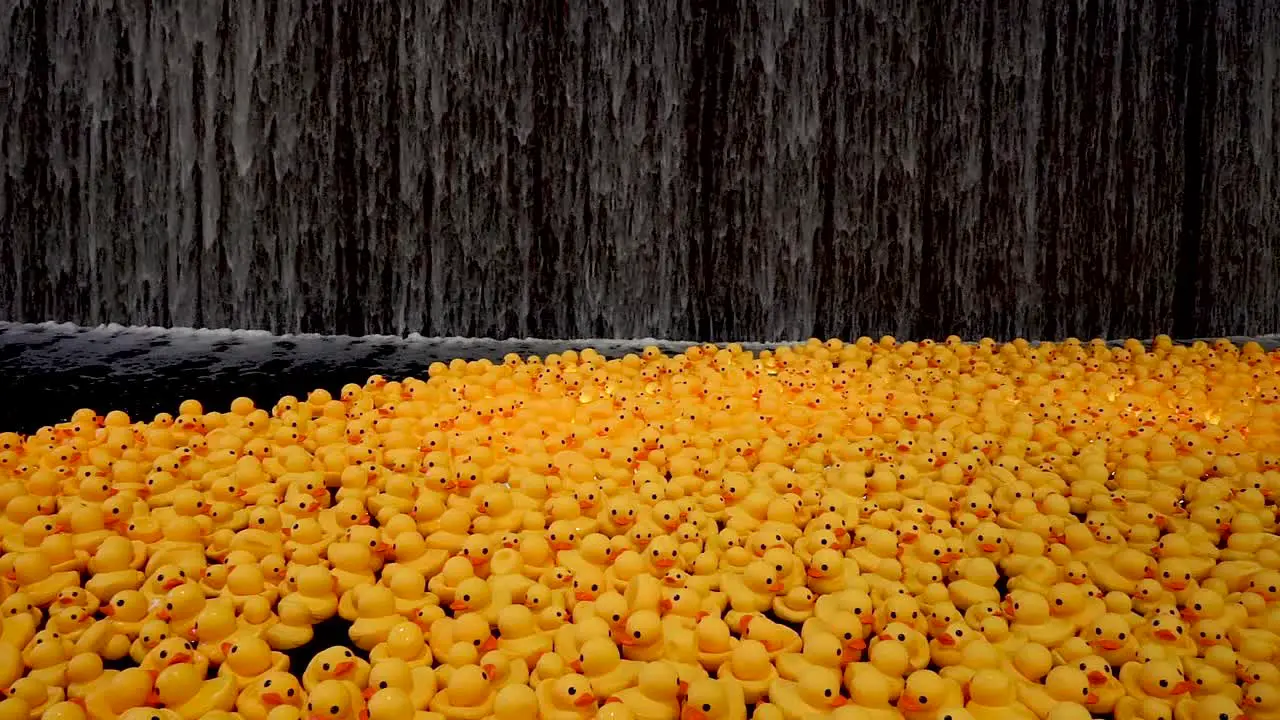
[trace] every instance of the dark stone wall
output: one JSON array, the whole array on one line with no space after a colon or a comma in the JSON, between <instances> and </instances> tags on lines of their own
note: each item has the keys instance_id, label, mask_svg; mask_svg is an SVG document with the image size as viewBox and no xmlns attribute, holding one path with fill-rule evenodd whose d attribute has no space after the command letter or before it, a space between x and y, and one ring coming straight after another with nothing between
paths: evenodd
<instances>
[{"instance_id":1,"label":"dark stone wall","mask_svg":"<svg viewBox=\"0 0 1280 720\"><path fill-rule=\"evenodd\" d=\"M483 2L188 0L0 1L0 319L252 328L333 333L776 340L818 335L1113 336L1256 334L1280 329L1280 5L1266 0L979 0L957 4L922 0L715 0Z\"/></svg>"}]
</instances>

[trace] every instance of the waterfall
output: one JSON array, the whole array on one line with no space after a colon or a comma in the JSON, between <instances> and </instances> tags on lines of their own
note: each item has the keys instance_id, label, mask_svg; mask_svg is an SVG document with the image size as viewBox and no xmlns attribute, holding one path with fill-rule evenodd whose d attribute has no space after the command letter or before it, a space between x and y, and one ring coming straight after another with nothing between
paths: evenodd
<instances>
[{"instance_id":1,"label":"waterfall","mask_svg":"<svg viewBox=\"0 0 1280 720\"><path fill-rule=\"evenodd\" d=\"M1130 0L937 3L929 0L600 0L418 1L404 0L0 0L0 319L330 332L521 337L645 337L772 340L859 334L1032 336L1262 333L1280 328L1280 7L1269 0Z\"/></svg>"}]
</instances>

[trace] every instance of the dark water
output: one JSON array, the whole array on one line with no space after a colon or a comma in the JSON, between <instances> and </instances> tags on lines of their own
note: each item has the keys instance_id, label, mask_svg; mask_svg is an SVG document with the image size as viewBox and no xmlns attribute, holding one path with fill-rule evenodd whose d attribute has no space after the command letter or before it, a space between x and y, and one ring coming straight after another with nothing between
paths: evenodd
<instances>
[{"instance_id":1,"label":"dark water","mask_svg":"<svg viewBox=\"0 0 1280 720\"><path fill-rule=\"evenodd\" d=\"M262 0L0 0L0 318L299 331L517 337L795 338L866 333L1059 336L1256 333L1280 328L1280 4L1270 0L985 0L951 3L928 0L660 0L641 2L335 0L315 3Z\"/></svg>"}]
</instances>

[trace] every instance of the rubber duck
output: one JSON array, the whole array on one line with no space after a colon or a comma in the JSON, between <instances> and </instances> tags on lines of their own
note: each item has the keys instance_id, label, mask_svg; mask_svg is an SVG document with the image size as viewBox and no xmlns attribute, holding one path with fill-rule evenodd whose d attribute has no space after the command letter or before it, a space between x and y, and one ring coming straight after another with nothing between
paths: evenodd
<instances>
[{"instance_id":1,"label":"rubber duck","mask_svg":"<svg viewBox=\"0 0 1280 720\"><path fill-rule=\"evenodd\" d=\"M746 720L746 702L740 687L731 682L701 677L690 682L683 705L682 720Z\"/></svg>"},{"instance_id":2,"label":"rubber duck","mask_svg":"<svg viewBox=\"0 0 1280 720\"><path fill-rule=\"evenodd\" d=\"M743 640L732 650L728 659L723 662L717 672L717 678L738 683L742 688L748 703L752 705L768 694L773 683L779 676L770 658L769 652L761 642L753 640Z\"/></svg>"},{"instance_id":3,"label":"rubber duck","mask_svg":"<svg viewBox=\"0 0 1280 720\"><path fill-rule=\"evenodd\" d=\"M8 572L8 580L14 583L29 599L31 603L39 607L48 607L59 593L66 588L79 586L79 571L69 570L61 572L54 572L41 552L18 552L12 559L12 567Z\"/></svg>"},{"instance_id":4,"label":"rubber duck","mask_svg":"<svg viewBox=\"0 0 1280 720\"><path fill-rule=\"evenodd\" d=\"M1163 660L1156 660L1145 663L1129 662L1120 668L1119 679L1127 694L1117 702L1115 710L1117 717L1138 717L1143 703L1151 699L1161 705L1171 714L1173 707L1181 697L1193 689L1194 684L1186 680L1180 667L1171 661Z\"/></svg>"},{"instance_id":5,"label":"rubber duck","mask_svg":"<svg viewBox=\"0 0 1280 720\"><path fill-rule=\"evenodd\" d=\"M779 675L784 679L796 681L810 674L828 674L839 684L845 666L852 661L852 657L846 655L843 642L835 636L825 633L812 635L805 639L802 652L783 653L776 658L776 665Z\"/></svg>"},{"instance_id":6,"label":"rubber duck","mask_svg":"<svg viewBox=\"0 0 1280 720\"><path fill-rule=\"evenodd\" d=\"M48 708L61 702L66 698L63 689L57 686L51 686L36 677L29 676L18 680L9 685L6 693L8 697L22 700L26 706L28 714L23 717L41 717Z\"/></svg>"},{"instance_id":7,"label":"rubber duck","mask_svg":"<svg viewBox=\"0 0 1280 720\"><path fill-rule=\"evenodd\" d=\"M776 623L761 615L743 615L739 623L739 630L743 633L744 639L751 639L760 641L770 653L772 658L776 659L781 655L787 653L797 653L801 651L803 640L799 633L784 625Z\"/></svg>"},{"instance_id":8,"label":"rubber duck","mask_svg":"<svg viewBox=\"0 0 1280 720\"><path fill-rule=\"evenodd\" d=\"M1193 700L1183 700L1176 705L1174 711L1174 720L1221 720L1224 716L1230 720L1235 720L1245 716L1239 704L1231 698L1219 696L1210 696Z\"/></svg>"},{"instance_id":9,"label":"rubber duck","mask_svg":"<svg viewBox=\"0 0 1280 720\"><path fill-rule=\"evenodd\" d=\"M848 698L842 696L840 682L833 682L831 678L821 675L803 677L800 681L791 681L780 678L774 681L769 691L770 703L776 706L787 720L797 720L814 715L824 715L848 703Z\"/></svg>"},{"instance_id":10,"label":"rubber duck","mask_svg":"<svg viewBox=\"0 0 1280 720\"><path fill-rule=\"evenodd\" d=\"M1017 689L1012 680L1004 673L994 670L984 669L977 671L969 682L968 687L969 701L962 707L976 720L996 720L1000 718L1018 718L1022 720L1030 720L1038 716L1018 700Z\"/></svg>"},{"instance_id":11,"label":"rubber duck","mask_svg":"<svg viewBox=\"0 0 1280 720\"><path fill-rule=\"evenodd\" d=\"M351 542L335 542L328 547L327 558L332 566L331 572L337 583L336 591L345 592L361 585L371 585L376 583L375 568L380 568L380 561L375 556L372 549L366 544Z\"/></svg>"},{"instance_id":12,"label":"rubber duck","mask_svg":"<svg viewBox=\"0 0 1280 720\"><path fill-rule=\"evenodd\" d=\"M356 656L347 648L336 646L317 652L308 664L301 678L304 689L310 692L320 683L327 680L338 680L349 683L361 689L367 686L371 667L368 662Z\"/></svg>"},{"instance_id":13,"label":"rubber duck","mask_svg":"<svg viewBox=\"0 0 1280 720\"><path fill-rule=\"evenodd\" d=\"M697 621L694 630L698 662L709 672L716 672L730 656L738 640L732 636L730 628L719 616L707 615Z\"/></svg>"},{"instance_id":14,"label":"rubber duck","mask_svg":"<svg viewBox=\"0 0 1280 720\"><path fill-rule=\"evenodd\" d=\"M985 557L967 557L954 563L952 580L947 584L952 604L963 610L980 603L1001 603L1000 593L995 589L995 584L999 577L999 572L994 562Z\"/></svg>"},{"instance_id":15,"label":"rubber duck","mask_svg":"<svg viewBox=\"0 0 1280 720\"><path fill-rule=\"evenodd\" d=\"M214 711L231 711L234 707L238 690L232 677L221 677L211 680L204 680L204 675L194 664L180 663L166 667L157 675L149 702L173 710L186 720L196 720L206 717Z\"/></svg>"},{"instance_id":16,"label":"rubber duck","mask_svg":"<svg viewBox=\"0 0 1280 720\"><path fill-rule=\"evenodd\" d=\"M407 567L401 567L394 570L384 569L382 578L391 590L395 599L396 612L402 615L410 615L426 607L439 605L439 599L427 591L427 580L418 570Z\"/></svg>"},{"instance_id":17,"label":"rubber duck","mask_svg":"<svg viewBox=\"0 0 1280 720\"><path fill-rule=\"evenodd\" d=\"M434 714L424 711L416 710L409 695L405 691L395 688L381 689L368 698L366 711L359 717L366 717L370 720L395 720L399 719L426 720Z\"/></svg>"},{"instance_id":18,"label":"rubber duck","mask_svg":"<svg viewBox=\"0 0 1280 720\"><path fill-rule=\"evenodd\" d=\"M240 691L235 703L235 710L246 720L265 720L274 708L285 706L301 710L305 702L302 686L296 677L286 671L270 671L260 675L251 683Z\"/></svg>"},{"instance_id":19,"label":"rubber duck","mask_svg":"<svg viewBox=\"0 0 1280 720\"><path fill-rule=\"evenodd\" d=\"M161 642L169 638L171 634L167 623L160 618L146 621L141 627L137 637L131 644L129 650L130 657L137 663L141 663L144 657Z\"/></svg>"},{"instance_id":20,"label":"rubber duck","mask_svg":"<svg viewBox=\"0 0 1280 720\"><path fill-rule=\"evenodd\" d=\"M423 629L414 623L402 620L387 633L386 640L375 646L370 653L370 660L375 666L383 660L395 658L401 660L411 667L430 666L432 662L432 656L430 648L427 644Z\"/></svg>"},{"instance_id":21,"label":"rubber duck","mask_svg":"<svg viewBox=\"0 0 1280 720\"><path fill-rule=\"evenodd\" d=\"M44 614L35 604L27 593L17 589L0 603L0 643L14 647L23 647L29 642L44 619Z\"/></svg>"},{"instance_id":22,"label":"rubber duck","mask_svg":"<svg viewBox=\"0 0 1280 720\"><path fill-rule=\"evenodd\" d=\"M642 664L623 660L617 646L611 640L604 638L592 638L583 643L579 651L579 655L568 664L573 672L585 677L590 684L590 690L595 697L606 698L636 684Z\"/></svg>"},{"instance_id":23,"label":"rubber duck","mask_svg":"<svg viewBox=\"0 0 1280 720\"><path fill-rule=\"evenodd\" d=\"M66 672L68 662L75 648L71 642L51 630L46 629L35 634L22 650L22 661L26 668L25 677L37 679L46 685L61 688L66 686Z\"/></svg>"},{"instance_id":24,"label":"rubber duck","mask_svg":"<svg viewBox=\"0 0 1280 720\"><path fill-rule=\"evenodd\" d=\"M525 659L531 670L540 655L553 649L553 644L551 636L540 631L537 625L537 619L529 608L522 605L509 605L498 610L497 621L498 637L497 648L512 659Z\"/></svg>"},{"instance_id":25,"label":"rubber duck","mask_svg":"<svg viewBox=\"0 0 1280 720\"><path fill-rule=\"evenodd\" d=\"M1030 641L1040 644L1052 649L1074 636L1077 629L1070 621L1052 616L1049 603L1044 595L1028 591L1014 590L1004 597L1004 610L1011 622L1010 631Z\"/></svg>"},{"instance_id":26,"label":"rubber duck","mask_svg":"<svg viewBox=\"0 0 1280 720\"><path fill-rule=\"evenodd\" d=\"M117 720L126 711L147 705L154 686L152 675L146 670L139 668L130 668L121 671L112 677L111 682L96 684L85 697L84 704L85 714L93 720Z\"/></svg>"},{"instance_id":27,"label":"rubber duck","mask_svg":"<svg viewBox=\"0 0 1280 720\"><path fill-rule=\"evenodd\" d=\"M452 673L446 686L440 689L432 698L429 706L432 711L439 713L449 720L478 720L491 714L495 698L495 694L490 682L489 674L478 665L465 665ZM587 686L584 680L583 687Z\"/></svg>"},{"instance_id":28,"label":"rubber duck","mask_svg":"<svg viewBox=\"0 0 1280 720\"><path fill-rule=\"evenodd\" d=\"M238 631L235 609L230 600L219 600L215 599L206 604L189 631L188 638L196 643L196 651L216 663L221 663L224 657L222 645Z\"/></svg>"},{"instance_id":29,"label":"rubber duck","mask_svg":"<svg viewBox=\"0 0 1280 720\"><path fill-rule=\"evenodd\" d=\"M365 702L362 694L347 682L335 679L327 679L318 683L308 693L306 712L310 718L332 720L355 720L365 715Z\"/></svg>"},{"instance_id":30,"label":"rubber duck","mask_svg":"<svg viewBox=\"0 0 1280 720\"><path fill-rule=\"evenodd\" d=\"M1082 629L1082 636L1086 638L1091 649L1114 666L1120 666L1138 659L1139 647L1138 642L1125 618L1112 612L1101 616L1091 625Z\"/></svg>"},{"instance_id":31,"label":"rubber duck","mask_svg":"<svg viewBox=\"0 0 1280 720\"><path fill-rule=\"evenodd\" d=\"M654 720L679 717L680 708L679 704L681 695L687 688L686 682L681 680L679 672L675 665L667 662L651 662L643 665L637 677L635 686L621 691L609 697L605 703L620 702L637 718L650 718Z\"/></svg>"},{"instance_id":32,"label":"rubber duck","mask_svg":"<svg viewBox=\"0 0 1280 720\"><path fill-rule=\"evenodd\" d=\"M225 659L218 670L218 677L228 676L233 679L238 691L252 685L265 673L288 671L289 658L281 652L273 652L265 640L254 637L241 637L233 643L229 643L223 648Z\"/></svg>"},{"instance_id":33,"label":"rubber duck","mask_svg":"<svg viewBox=\"0 0 1280 720\"><path fill-rule=\"evenodd\" d=\"M538 716L539 711L539 700L536 690L530 687L522 685L509 685L499 690L495 696L493 715L496 720L520 720ZM600 718L601 713L595 717Z\"/></svg>"},{"instance_id":34,"label":"rubber duck","mask_svg":"<svg viewBox=\"0 0 1280 720\"><path fill-rule=\"evenodd\" d=\"M348 633L355 646L369 652L378 644L385 641L392 628L403 622L404 618L396 612L394 595L388 587L381 585L358 586L344 594L338 610L348 619L353 621ZM349 597L351 606L348 613L342 613L342 607Z\"/></svg>"},{"instance_id":35,"label":"rubber duck","mask_svg":"<svg viewBox=\"0 0 1280 720\"><path fill-rule=\"evenodd\" d=\"M439 598L442 603L453 603L458 585L464 580L475 576L474 568L468 560L459 556L452 556L444 563L439 573L431 577L428 582L428 590ZM572 577L566 570L564 575Z\"/></svg>"},{"instance_id":36,"label":"rubber duck","mask_svg":"<svg viewBox=\"0 0 1280 720\"><path fill-rule=\"evenodd\" d=\"M328 569L321 565L301 567L296 574L297 590L286 594L279 601L278 613L285 622L314 625L329 619L338 611L339 597L335 590L337 584Z\"/></svg>"},{"instance_id":37,"label":"rubber duck","mask_svg":"<svg viewBox=\"0 0 1280 720\"><path fill-rule=\"evenodd\" d=\"M1268 682L1256 682L1251 685L1241 701L1241 705L1249 718L1258 718L1262 720L1272 720L1280 716L1280 688Z\"/></svg>"}]
</instances>

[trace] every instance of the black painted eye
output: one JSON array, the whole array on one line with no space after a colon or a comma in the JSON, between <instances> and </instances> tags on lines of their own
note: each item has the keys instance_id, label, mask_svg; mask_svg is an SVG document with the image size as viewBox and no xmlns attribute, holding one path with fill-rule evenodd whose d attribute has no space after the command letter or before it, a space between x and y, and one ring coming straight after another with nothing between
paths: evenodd
<instances>
[{"instance_id":1,"label":"black painted eye","mask_svg":"<svg viewBox=\"0 0 1280 720\"><path fill-rule=\"evenodd\" d=\"M1159 686L1162 688L1166 688L1170 685L1169 684L1168 680L1163 679L1159 681Z\"/></svg>"},{"instance_id":2,"label":"black painted eye","mask_svg":"<svg viewBox=\"0 0 1280 720\"><path fill-rule=\"evenodd\" d=\"M325 662L322 666L322 670L326 672L330 671L330 664Z\"/></svg>"},{"instance_id":3,"label":"black painted eye","mask_svg":"<svg viewBox=\"0 0 1280 720\"><path fill-rule=\"evenodd\" d=\"M570 687L567 692L571 696L576 695L577 691L576 687Z\"/></svg>"}]
</instances>

